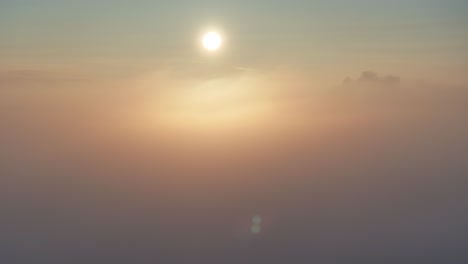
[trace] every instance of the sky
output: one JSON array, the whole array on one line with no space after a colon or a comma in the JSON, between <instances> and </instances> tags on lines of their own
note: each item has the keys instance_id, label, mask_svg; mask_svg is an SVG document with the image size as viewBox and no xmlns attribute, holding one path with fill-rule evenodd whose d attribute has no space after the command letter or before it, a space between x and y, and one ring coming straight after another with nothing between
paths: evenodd
<instances>
[{"instance_id":1,"label":"sky","mask_svg":"<svg viewBox=\"0 0 468 264\"><path fill-rule=\"evenodd\" d=\"M328 84L333 83L337 74L346 75L360 73L356 68L366 70L371 69L403 75L414 78L459 84L467 81L464 71L466 67L468 39L466 28L468 22L465 15L468 4L463 0L435 1L430 0L386 1L357 0L353 1L212 1L148 1L144 0L128 1L53 1L3 0L0 15L1 54L3 67L28 67L39 64L68 64L133 63L138 65L163 63L165 66L182 61L203 60L193 42L202 31L212 27L225 31L230 44L225 48L223 63L235 67L272 67L285 66L294 67L307 72L311 71Z\"/></svg>"},{"instance_id":2,"label":"sky","mask_svg":"<svg viewBox=\"0 0 468 264\"><path fill-rule=\"evenodd\" d=\"M430 0L384 1L357 0L299 1L198 1L100 0L66 1L0 0L0 263L97 263L271 263L467 263L468 242L468 81L468 2L460 0L434 1ZM219 51L204 51L200 40L205 32L214 30L220 33L224 41Z\"/></svg>"}]
</instances>

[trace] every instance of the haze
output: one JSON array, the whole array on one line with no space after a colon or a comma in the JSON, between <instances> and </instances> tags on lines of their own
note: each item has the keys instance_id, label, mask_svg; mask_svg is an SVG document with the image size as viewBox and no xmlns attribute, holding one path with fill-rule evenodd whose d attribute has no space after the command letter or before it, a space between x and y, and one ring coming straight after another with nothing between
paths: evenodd
<instances>
[{"instance_id":1,"label":"haze","mask_svg":"<svg viewBox=\"0 0 468 264\"><path fill-rule=\"evenodd\" d=\"M437 1L299 1L106 1L0 0L0 245L0 263L364 263L467 263L468 195L468 63L468 4L459 0ZM224 38L222 48L210 54L200 46L200 36L214 29Z\"/></svg>"}]
</instances>

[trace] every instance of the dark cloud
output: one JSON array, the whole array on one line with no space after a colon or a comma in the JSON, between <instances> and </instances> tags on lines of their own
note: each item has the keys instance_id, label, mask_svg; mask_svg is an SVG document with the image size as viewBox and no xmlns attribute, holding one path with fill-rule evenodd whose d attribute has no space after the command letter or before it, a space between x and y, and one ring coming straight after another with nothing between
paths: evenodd
<instances>
[{"instance_id":1,"label":"dark cloud","mask_svg":"<svg viewBox=\"0 0 468 264\"><path fill-rule=\"evenodd\" d=\"M361 73L360 77L356 79L349 78L349 77L345 79L343 83L346 85L354 84L358 85L367 84L378 85L395 86L401 83L400 78L400 77L392 75L380 76L377 72L373 71L366 71Z\"/></svg>"}]
</instances>

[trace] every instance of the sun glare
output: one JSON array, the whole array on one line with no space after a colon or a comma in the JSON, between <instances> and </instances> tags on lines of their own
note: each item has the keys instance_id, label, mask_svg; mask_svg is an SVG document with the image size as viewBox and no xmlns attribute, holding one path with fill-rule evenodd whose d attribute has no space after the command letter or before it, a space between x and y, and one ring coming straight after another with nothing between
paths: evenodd
<instances>
[{"instance_id":1,"label":"sun glare","mask_svg":"<svg viewBox=\"0 0 468 264\"><path fill-rule=\"evenodd\" d=\"M202 41L204 48L210 51L214 51L219 49L221 46L222 42L222 38L219 33L215 32L207 32L203 37Z\"/></svg>"}]
</instances>

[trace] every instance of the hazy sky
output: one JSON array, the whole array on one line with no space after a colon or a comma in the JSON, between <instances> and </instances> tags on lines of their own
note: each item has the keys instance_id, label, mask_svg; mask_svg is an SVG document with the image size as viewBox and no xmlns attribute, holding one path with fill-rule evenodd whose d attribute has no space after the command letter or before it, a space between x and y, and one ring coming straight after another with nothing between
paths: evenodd
<instances>
[{"instance_id":1,"label":"hazy sky","mask_svg":"<svg viewBox=\"0 0 468 264\"><path fill-rule=\"evenodd\" d=\"M98 0L66 1L0 0L0 263L43 264L114 264L242 263L263 264L290 263L347 264L351 263L454 264L468 263L468 18L468 1L458 0L436 1L401 0L253 1L212 1ZM200 47L201 34L213 28L225 37L221 49L210 53Z\"/></svg>"},{"instance_id":2,"label":"hazy sky","mask_svg":"<svg viewBox=\"0 0 468 264\"><path fill-rule=\"evenodd\" d=\"M0 12L0 53L2 64L26 67L30 64L70 64L111 62L145 64L172 63L207 59L200 55L196 40L206 28L214 27L223 31L229 43L224 50L223 64L236 67L270 67L287 66L310 72L329 83L342 75L358 74L360 70L372 69L406 76L417 79L428 79L459 84L467 81L465 71L468 62L467 2L460 0L436 1L430 0L382 1L361 0L347 1L271 1L148 1L144 0L126 1L64 1L2 0Z\"/></svg>"}]
</instances>

